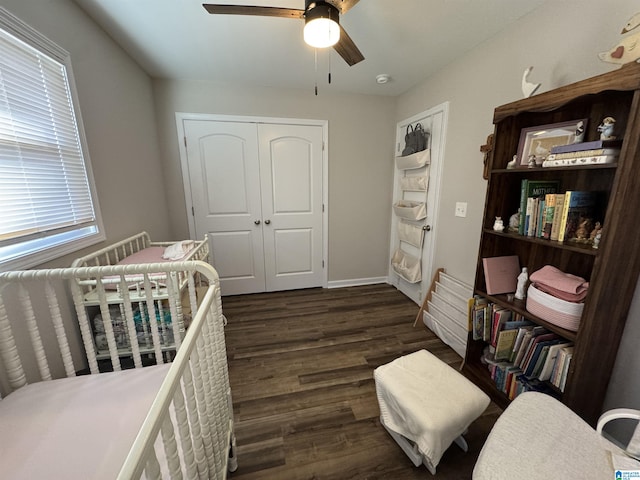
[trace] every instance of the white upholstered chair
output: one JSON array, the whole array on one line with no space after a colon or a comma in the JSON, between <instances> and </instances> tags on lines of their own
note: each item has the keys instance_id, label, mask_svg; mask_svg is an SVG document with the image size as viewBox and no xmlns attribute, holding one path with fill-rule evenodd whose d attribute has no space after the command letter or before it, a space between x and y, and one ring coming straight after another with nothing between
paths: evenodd
<instances>
[{"instance_id":1,"label":"white upholstered chair","mask_svg":"<svg viewBox=\"0 0 640 480\"><path fill-rule=\"evenodd\" d=\"M517 397L498 419L486 441L476 463L473 473L473 480L543 480L571 478L586 480L614 480L616 470L640 470L640 424L636 425L634 433L625 450L612 443L601 435L603 426L613 419L626 418L640 420L640 410L614 409L602 415L595 430L561 402L547 395L533 392L526 392Z\"/></svg>"}]
</instances>

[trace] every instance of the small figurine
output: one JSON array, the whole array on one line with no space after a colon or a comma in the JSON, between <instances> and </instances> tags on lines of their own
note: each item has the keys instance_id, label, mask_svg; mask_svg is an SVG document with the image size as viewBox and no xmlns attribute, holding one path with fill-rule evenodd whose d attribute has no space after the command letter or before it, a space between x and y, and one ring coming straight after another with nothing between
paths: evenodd
<instances>
[{"instance_id":1,"label":"small figurine","mask_svg":"<svg viewBox=\"0 0 640 480\"><path fill-rule=\"evenodd\" d=\"M528 168L535 168L536 164L536 156L532 154L533 155L529 155L528 160Z\"/></svg>"},{"instance_id":2,"label":"small figurine","mask_svg":"<svg viewBox=\"0 0 640 480\"><path fill-rule=\"evenodd\" d=\"M580 218L578 226L576 230L576 240L584 242L587 241L589 233L592 228L591 219L587 218Z\"/></svg>"},{"instance_id":3,"label":"small figurine","mask_svg":"<svg viewBox=\"0 0 640 480\"><path fill-rule=\"evenodd\" d=\"M598 131L601 132L600 137L601 140L613 140L617 138L613 134L616 121L614 118L609 116L609 117L604 118L602 122L597 128Z\"/></svg>"},{"instance_id":4,"label":"small figurine","mask_svg":"<svg viewBox=\"0 0 640 480\"><path fill-rule=\"evenodd\" d=\"M538 89L541 85L541 83L534 84L528 81L528 77L532 70L533 70L533 66L526 68L523 74L522 79L521 85L524 98L528 98L534 94Z\"/></svg>"},{"instance_id":5,"label":"small figurine","mask_svg":"<svg viewBox=\"0 0 640 480\"><path fill-rule=\"evenodd\" d=\"M507 163L506 169L512 169L516 168L517 164L517 155L514 155L511 161Z\"/></svg>"},{"instance_id":6,"label":"small figurine","mask_svg":"<svg viewBox=\"0 0 640 480\"><path fill-rule=\"evenodd\" d=\"M519 231L520 212L520 208L519 207L517 212L510 216L509 223L508 231L516 233Z\"/></svg>"},{"instance_id":7,"label":"small figurine","mask_svg":"<svg viewBox=\"0 0 640 480\"><path fill-rule=\"evenodd\" d=\"M601 240L602 229L600 229L595 236L595 239L594 237L592 248L597 249L599 248L599 244Z\"/></svg>"},{"instance_id":8,"label":"small figurine","mask_svg":"<svg viewBox=\"0 0 640 480\"><path fill-rule=\"evenodd\" d=\"M600 233L600 232L602 228L601 222L596 221L593 229L590 234L589 240L593 243L598 233Z\"/></svg>"},{"instance_id":9,"label":"small figurine","mask_svg":"<svg viewBox=\"0 0 640 480\"><path fill-rule=\"evenodd\" d=\"M502 232L504 229L504 224L502 219L500 218L502 217L496 217L493 227L493 230L496 231Z\"/></svg>"},{"instance_id":10,"label":"small figurine","mask_svg":"<svg viewBox=\"0 0 640 480\"><path fill-rule=\"evenodd\" d=\"M585 128L584 121L579 121L576 127L576 129L574 143L579 143L583 142L583 140L585 132Z\"/></svg>"},{"instance_id":11,"label":"small figurine","mask_svg":"<svg viewBox=\"0 0 640 480\"><path fill-rule=\"evenodd\" d=\"M522 267L522 272L518 275L517 280L517 286L515 294L515 298L521 300L525 298L526 294L525 289L526 289L526 285L528 281L528 271L526 267Z\"/></svg>"}]
</instances>

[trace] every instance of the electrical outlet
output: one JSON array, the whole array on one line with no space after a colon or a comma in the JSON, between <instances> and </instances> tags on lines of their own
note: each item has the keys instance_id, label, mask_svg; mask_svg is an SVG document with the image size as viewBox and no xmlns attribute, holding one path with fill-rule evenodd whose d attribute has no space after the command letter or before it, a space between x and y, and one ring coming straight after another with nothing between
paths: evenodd
<instances>
[{"instance_id":1,"label":"electrical outlet","mask_svg":"<svg viewBox=\"0 0 640 480\"><path fill-rule=\"evenodd\" d=\"M466 217L467 213L467 203L465 202L456 202L455 211L455 216L460 217Z\"/></svg>"}]
</instances>

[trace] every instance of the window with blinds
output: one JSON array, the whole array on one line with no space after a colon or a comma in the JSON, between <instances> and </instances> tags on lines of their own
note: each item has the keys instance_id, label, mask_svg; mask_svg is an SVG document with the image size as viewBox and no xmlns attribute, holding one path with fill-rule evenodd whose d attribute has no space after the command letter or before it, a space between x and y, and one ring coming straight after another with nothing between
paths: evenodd
<instances>
[{"instance_id":1,"label":"window with blinds","mask_svg":"<svg viewBox=\"0 0 640 480\"><path fill-rule=\"evenodd\" d=\"M0 10L0 270L23 268L35 265L94 243L104 238L94 197L87 152L83 142L82 127L74 100L69 58L67 53L4 10Z\"/></svg>"}]
</instances>

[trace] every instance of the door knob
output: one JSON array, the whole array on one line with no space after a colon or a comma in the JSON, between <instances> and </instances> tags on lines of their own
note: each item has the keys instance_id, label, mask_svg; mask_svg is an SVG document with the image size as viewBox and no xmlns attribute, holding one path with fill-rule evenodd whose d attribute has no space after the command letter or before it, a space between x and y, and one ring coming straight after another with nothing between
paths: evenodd
<instances>
[{"instance_id":1,"label":"door knob","mask_svg":"<svg viewBox=\"0 0 640 480\"><path fill-rule=\"evenodd\" d=\"M425 225L427 226L423 226L423 230L427 231L431 231L431 226L429 225Z\"/></svg>"},{"instance_id":2,"label":"door knob","mask_svg":"<svg viewBox=\"0 0 640 480\"><path fill-rule=\"evenodd\" d=\"M261 222L260 220L255 220L254 223L255 225L259 225Z\"/></svg>"},{"instance_id":3,"label":"door knob","mask_svg":"<svg viewBox=\"0 0 640 480\"><path fill-rule=\"evenodd\" d=\"M268 225L272 222L269 220L265 220L264 224L265 223L267 225Z\"/></svg>"}]
</instances>

